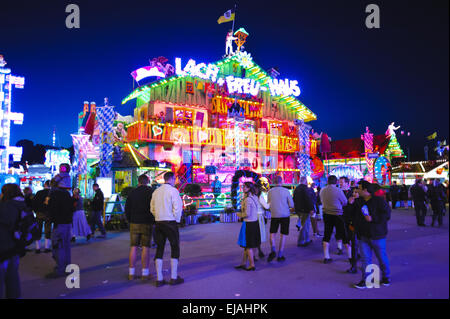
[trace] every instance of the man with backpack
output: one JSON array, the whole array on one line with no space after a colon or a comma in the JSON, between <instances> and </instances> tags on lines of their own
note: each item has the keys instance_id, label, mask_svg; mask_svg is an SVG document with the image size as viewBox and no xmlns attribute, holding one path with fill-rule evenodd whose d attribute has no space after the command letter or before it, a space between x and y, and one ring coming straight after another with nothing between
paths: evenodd
<instances>
[{"instance_id":1,"label":"man with backpack","mask_svg":"<svg viewBox=\"0 0 450 319\"><path fill-rule=\"evenodd\" d=\"M52 235L52 239L53 257L57 264L55 270L47 275L46 278L56 278L65 276L65 273L67 265L71 264L71 248L70 244L71 238L71 231L74 208L72 199L70 193L66 190L59 187L55 179L52 179L51 184L51 189L49 194L48 209L50 219L54 224Z\"/></svg>"}]
</instances>

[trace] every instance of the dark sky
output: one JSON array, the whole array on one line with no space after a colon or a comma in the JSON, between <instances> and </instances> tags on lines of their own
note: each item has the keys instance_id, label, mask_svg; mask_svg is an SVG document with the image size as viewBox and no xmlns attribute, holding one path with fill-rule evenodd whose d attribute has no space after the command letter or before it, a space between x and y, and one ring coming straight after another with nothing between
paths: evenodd
<instances>
[{"instance_id":1,"label":"dark sky","mask_svg":"<svg viewBox=\"0 0 450 319\"><path fill-rule=\"evenodd\" d=\"M282 77L298 80L302 91L300 100L318 116L318 120L311 123L316 131L325 131L333 140L359 137L368 125L375 134L383 134L390 122L395 121L403 130L411 132L409 139L399 139L405 149L410 146L412 159L422 158L425 137L437 130L439 138L448 140L449 106L449 1L374 0L366 1L345 0L271 1L104 1L98 0L92 1L32 1L4 0L0 6L0 50L15 75L26 76L25 88L13 90L13 111L25 113L23 126L12 126L12 146L20 139L31 139L36 143L51 144L53 126L57 131L57 144L67 147L71 145L70 134L77 130L77 116L85 100L102 104L105 96L121 115L132 114L134 103L120 104L122 99L132 91L131 71L148 64L148 59L165 55L173 64L175 57L207 62L219 61L224 53L224 38L231 23L217 24L217 18L237 4L235 30L242 26L250 33L245 46L256 62L265 69L275 66L279 68ZM381 29L367 29L365 7L371 3L379 4L381 12ZM81 12L81 29L67 29L65 7L71 3L78 4Z\"/></svg>"}]
</instances>

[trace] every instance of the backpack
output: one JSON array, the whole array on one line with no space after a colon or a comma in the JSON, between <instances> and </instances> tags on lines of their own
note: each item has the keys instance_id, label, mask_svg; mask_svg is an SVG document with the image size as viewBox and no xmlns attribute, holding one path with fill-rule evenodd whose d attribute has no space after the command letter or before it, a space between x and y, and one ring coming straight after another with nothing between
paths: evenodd
<instances>
[{"instance_id":1,"label":"backpack","mask_svg":"<svg viewBox=\"0 0 450 319\"><path fill-rule=\"evenodd\" d=\"M19 253L19 256L22 257L26 254L26 247L35 241L39 239L40 232L38 223L32 211L21 210L19 218L14 235Z\"/></svg>"}]
</instances>

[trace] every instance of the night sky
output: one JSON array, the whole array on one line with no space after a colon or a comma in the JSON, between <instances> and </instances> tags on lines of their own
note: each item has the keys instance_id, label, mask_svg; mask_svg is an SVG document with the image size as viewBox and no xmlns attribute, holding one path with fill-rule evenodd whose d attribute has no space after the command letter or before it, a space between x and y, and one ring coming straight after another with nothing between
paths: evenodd
<instances>
[{"instance_id":1,"label":"night sky","mask_svg":"<svg viewBox=\"0 0 450 319\"><path fill-rule=\"evenodd\" d=\"M400 137L400 141L405 151L409 145L412 160L422 159L425 137L437 131L439 139L449 141L449 103L449 1L403 1L396 0L346 1L147 1L78 1L31 1L5 0L0 4L0 51L15 75L25 76L25 89L14 89L12 111L25 113L23 126L12 125L11 146L21 139L29 139L37 143L51 145L53 126L57 131L57 146L71 147L70 134L77 131L77 114L82 111L83 101L93 101L102 106L104 97L108 97L111 104L117 106L116 111L123 115L133 114L134 100L122 106L121 101L133 90L133 83L130 71L149 64L148 59L165 55L173 65L175 57L181 57L183 61L192 58L199 62L212 62L222 59L225 47L225 36L232 23L217 24L217 19L237 3L235 30L243 26L250 34L245 45L257 64L266 69L277 66L283 77L298 80L302 91L299 99L317 115L318 121L309 122L317 132L324 131L334 140L359 137L368 125L374 134L383 134L390 122L395 121L403 130L411 132L411 138ZM81 14L81 29L69 29L65 28L66 6L71 3L79 4ZM367 29L365 7L371 3L379 4L381 12L381 29Z\"/></svg>"}]
</instances>

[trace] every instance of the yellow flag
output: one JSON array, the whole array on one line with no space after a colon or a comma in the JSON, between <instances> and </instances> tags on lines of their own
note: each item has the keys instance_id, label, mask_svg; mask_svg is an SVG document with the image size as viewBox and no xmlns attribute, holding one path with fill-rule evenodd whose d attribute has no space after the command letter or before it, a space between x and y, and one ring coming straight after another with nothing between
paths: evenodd
<instances>
[{"instance_id":1,"label":"yellow flag","mask_svg":"<svg viewBox=\"0 0 450 319\"><path fill-rule=\"evenodd\" d=\"M436 138L437 136L437 132L434 132L433 134L427 137L428 140L432 140Z\"/></svg>"},{"instance_id":2,"label":"yellow flag","mask_svg":"<svg viewBox=\"0 0 450 319\"><path fill-rule=\"evenodd\" d=\"M235 19L235 15L234 10L228 10L228 11L224 13L224 15L220 17L217 21L218 25L219 24L232 21Z\"/></svg>"}]
</instances>

